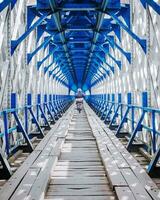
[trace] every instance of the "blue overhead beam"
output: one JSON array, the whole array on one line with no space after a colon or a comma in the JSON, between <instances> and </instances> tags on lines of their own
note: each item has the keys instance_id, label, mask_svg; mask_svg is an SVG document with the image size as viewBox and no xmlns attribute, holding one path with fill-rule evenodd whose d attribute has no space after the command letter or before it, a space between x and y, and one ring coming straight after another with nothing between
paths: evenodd
<instances>
[{"instance_id":1,"label":"blue overhead beam","mask_svg":"<svg viewBox=\"0 0 160 200\"><path fill-rule=\"evenodd\" d=\"M114 14L112 13L114 12L104 12L109 15L110 15L112 19L124 29L132 38L138 42L145 53L146 53L147 48L146 44L146 40L140 38L132 31Z\"/></svg>"},{"instance_id":2,"label":"blue overhead beam","mask_svg":"<svg viewBox=\"0 0 160 200\"><path fill-rule=\"evenodd\" d=\"M39 51L43 48L47 46L53 37L54 37L55 33L54 34L48 37L44 38L44 41L41 43L43 44L41 44L31 53L27 54L27 64L29 64L34 56L39 52L37 51Z\"/></svg>"},{"instance_id":3,"label":"blue overhead beam","mask_svg":"<svg viewBox=\"0 0 160 200\"><path fill-rule=\"evenodd\" d=\"M2 12L2 10L3 10L11 3L15 1L13 0L3 0L0 4L0 12Z\"/></svg>"},{"instance_id":4,"label":"blue overhead beam","mask_svg":"<svg viewBox=\"0 0 160 200\"><path fill-rule=\"evenodd\" d=\"M35 28L39 26L47 17L47 16L51 13L47 12L43 14L30 28L16 40L12 40L11 43L11 54L12 56L14 52L20 43L24 40L25 40L28 35L34 30L35 30Z\"/></svg>"},{"instance_id":5,"label":"blue overhead beam","mask_svg":"<svg viewBox=\"0 0 160 200\"><path fill-rule=\"evenodd\" d=\"M153 0L140 0L145 9L146 9L146 8L148 4L151 8L152 6L152 9L160 15L160 5Z\"/></svg>"},{"instance_id":6,"label":"blue overhead beam","mask_svg":"<svg viewBox=\"0 0 160 200\"><path fill-rule=\"evenodd\" d=\"M64 35L64 33L62 31L62 26L60 22L59 12L57 12L53 14L53 17L56 24L57 28L60 33L60 37L63 44L64 50L66 54L66 56L68 60L69 66L72 68L73 72L73 77L75 81L76 82L77 82L76 77L74 70L74 68L72 66L70 58L68 51L68 49L66 45L66 41ZM57 11L56 10L56 4L55 0L49 0L50 5L53 12Z\"/></svg>"}]
</instances>

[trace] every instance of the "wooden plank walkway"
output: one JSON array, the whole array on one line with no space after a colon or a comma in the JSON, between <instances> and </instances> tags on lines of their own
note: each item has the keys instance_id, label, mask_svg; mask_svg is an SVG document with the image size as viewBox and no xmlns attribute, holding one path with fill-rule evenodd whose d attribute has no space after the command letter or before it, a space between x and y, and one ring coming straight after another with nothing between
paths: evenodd
<instances>
[{"instance_id":1,"label":"wooden plank walkway","mask_svg":"<svg viewBox=\"0 0 160 200\"><path fill-rule=\"evenodd\" d=\"M157 186L131 154L126 149L112 131L108 129L89 107L86 103L84 106L85 109L79 114L75 109L74 104L56 124L50 132L43 139L20 167L13 175L3 187L0 193L0 200L83 200L154 200L160 199L160 192Z\"/></svg>"},{"instance_id":2,"label":"wooden plank walkway","mask_svg":"<svg viewBox=\"0 0 160 200\"><path fill-rule=\"evenodd\" d=\"M52 173L50 183L46 195L45 199L59 200L78 200L82 199L87 200L112 200L116 199L115 194L112 190L107 179L104 168L101 161L97 146L96 141L92 133L91 129L87 120L85 112L84 111L80 114L76 111L71 122L67 136L61 152L61 155L55 169L54 169Z\"/></svg>"}]
</instances>

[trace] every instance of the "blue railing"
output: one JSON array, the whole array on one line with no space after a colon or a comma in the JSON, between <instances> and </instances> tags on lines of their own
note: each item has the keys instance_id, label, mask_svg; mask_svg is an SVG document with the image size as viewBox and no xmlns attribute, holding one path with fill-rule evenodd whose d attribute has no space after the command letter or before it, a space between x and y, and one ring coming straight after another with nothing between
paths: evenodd
<instances>
[{"instance_id":1,"label":"blue railing","mask_svg":"<svg viewBox=\"0 0 160 200\"><path fill-rule=\"evenodd\" d=\"M44 137L44 128L51 129L51 124L55 122L63 114L73 101L73 97L66 95L45 95L42 102L42 95L38 94L37 97L36 103L34 106L32 103L32 95L30 94L27 95L26 100L27 104L22 107L17 107L17 96L14 92L11 95L11 108L1 111L0 114L1 125L0 130L0 138L4 151L4 153L1 148L0 155L0 159L4 165L5 164L4 159L6 159L6 155L4 158L5 153L9 158L15 150L23 144L27 144L27 149L30 153L33 149L33 145L31 140L33 137L33 132L37 132L38 137Z\"/></svg>"},{"instance_id":2,"label":"blue railing","mask_svg":"<svg viewBox=\"0 0 160 200\"><path fill-rule=\"evenodd\" d=\"M148 96L147 92L143 92L141 100L142 104L141 106L132 104L132 94L130 93L127 94L127 103L122 103L122 94L114 95L116 94L100 95L93 95L89 96L87 101L100 118L107 124L108 124L109 128L113 129L117 137L127 136L129 138L127 146L127 150L131 151L136 144L136 142L141 142L141 146L153 157L147 169L148 173L152 174L155 168L160 156L160 145L158 142L158 138L160 135L160 131L159 127L160 125L159 121L160 113L160 109L154 108L148 106ZM150 135L150 141L144 140L142 138L142 134L145 138Z\"/></svg>"}]
</instances>

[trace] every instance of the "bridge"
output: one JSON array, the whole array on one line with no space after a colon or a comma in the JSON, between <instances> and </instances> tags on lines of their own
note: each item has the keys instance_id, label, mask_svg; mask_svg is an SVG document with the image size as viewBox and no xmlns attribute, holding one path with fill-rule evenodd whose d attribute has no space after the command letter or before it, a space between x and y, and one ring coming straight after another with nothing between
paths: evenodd
<instances>
[{"instance_id":1,"label":"bridge","mask_svg":"<svg viewBox=\"0 0 160 200\"><path fill-rule=\"evenodd\" d=\"M159 61L160 45L159 41L160 35L160 0L154 0L24 0L0 0L0 146L0 200L119 200L160 200L160 121L160 66ZM77 93L80 89L83 94L83 108L79 113L76 106Z\"/></svg>"}]
</instances>

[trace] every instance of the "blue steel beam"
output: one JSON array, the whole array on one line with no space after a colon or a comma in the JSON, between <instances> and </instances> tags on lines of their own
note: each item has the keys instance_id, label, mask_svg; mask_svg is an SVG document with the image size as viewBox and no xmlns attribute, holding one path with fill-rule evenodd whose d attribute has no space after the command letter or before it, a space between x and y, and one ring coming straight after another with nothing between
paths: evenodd
<instances>
[{"instance_id":1,"label":"blue steel beam","mask_svg":"<svg viewBox=\"0 0 160 200\"><path fill-rule=\"evenodd\" d=\"M153 0L140 0L140 1L146 10L147 5L151 6L153 9L154 10L160 15L160 5Z\"/></svg>"},{"instance_id":2,"label":"blue steel beam","mask_svg":"<svg viewBox=\"0 0 160 200\"><path fill-rule=\"evenodd\" d=\"M0 11L1 13L3 9L4 10L8 5L14 1L15 0L3 0L0 4Z\"/></svg>"},{"instance_id":3,"label":"blue steel beam","mask_svg":"<svg viewBox=\"0 0 160 200\"><path fill-rule=\"evenodd\" d=\"M39 69L44 62L48 59L49 59L50 56L54 54L54 52L58 50L59 48L60 47L56 47L52 50L49 50L49 52L42 60L37 62L37 68Z\"/></svg>"},{"instance_id":4,"label":"blue steel beam","mask_svg":"<svg viewBox=\"0 0 160 200\"><path fill-rule=\"evenodd\" d=\"M131 53L129 52L127 52L120 47L114 40L113 36L108 36L103 33L103 34L106 39L106 40L103 44L103 46L106 42L108 45L108 41L109 43L113 49L115 47L125 56L129 63L131 63Z\"/></svg>"},{"instance_id":5,"label":"blue steel beam","mask_svg":"<svg viewBox=\"0 0 160 200\"><path fill-rule=\"evenodd\" d=\"M60 33L60 36L61 40L63 44L64 50L66 54L66 56L68 60L69 65L72 67L73 71L73 78L75 81L76 82L77 82L76 75L74 69L71 64L71 62L68 51L65 38L64 35L64 33ZM58 30L60 32L62 31L62 25L61 27L59 12L57 12L53 14L54 19ZM55 12L57 9L55 0L49 0L50 5L53 12Z\"/></svg>"},{"instance_id":6,"label":"blue steel beam","mask_svg":"<svg viewBox=\"0 0 160 200\"><path fill-rule=\"evenodd\" d=\"M104 16L104 13L98 13L97 21L94 34L92 42L92 45L90 51L90 56L92 52L93 53L95 46L93 43L96 43L98 38L98 33L96 32L99 32L101 27ZM101 8L103 11L106 10L107 4L108 2L105 0L103 0L101 7ZM87 77L86 78L87 74L87 72L86 74L89 65L89 61L88 59L88 64L86 68L87 68L83 76L83 85L85 81Z\"/></svg>"},{"instance_id":7,"label":"blue steel beam","mask_svg":"<svg viewBox=\"0 0 160 200\"><path fill-rule=\"evenodd\" d=\"M89 70L90 71L88 72L92 74L92 78L96 77L94 78L98 79L102 76L96 72L98 71L92 69L91 67Z\"/></svg>"},{"instance_id":8,"label":"blue steel beam","mask_svg":"<svg viewBox=\"0 0 160 200\"><path fill-rule=\"evenodd\" d=\"M114 66L111 66L106 60L106 58L104 58L98 54L94 54L100 61L101 62L105 63L110 69L114 74ZM98 65L98 62L97 63ZM101 66L102 66L102 65L101 64Z\"/></svg>"},{"instance_id":9,"label":"blue steel beam","mask_svg":"<svg viewBox=\"0 0 160 200\"><path fill-rule=\"evenodd\" d=\"M99 68L97 69L98 68L94 65L92 65L91 68L92 70L92 68L96 70L93 70L98 73L99 72L101 72L99 73L103 75L104 74ZM107 74L108 76L108 73Z\"/></svg>"},{"instance_id":10,"label":"blue steel beam","mask_svg":"<svg viewBox=\"0 0 160 200\"><path fill-rule=\"evenodd\" d=\"M108 56L116 63L120 70L122 69L122 65L121 61L117 60L109 53L108 52Z\"/></svg>"},{"instance_id":11,"label":"blue steel beam","mask_svg":"<svg viewBox=\"0 0 160 200\"><path fill-rule=\"evenodd\" d=\"M99 62L94 58L92 58L91 62L95 63L97 66L98 71L100 67L103 68L103 69L108 75L108 71L107 68L106 70L101 61ZM115 67L110 66L107 62L104 63L107 65L109 65L108 67L109 67L112 72L115 70L113 68ZM92 64L91 65L92 67Z\"/></svg>"},{"instance_id":12,"label":"blue steel beam","mask_svg":"<svg viewBox=\"0 0 160 200\"><path fill-rule=\"evenodd\" d=\"M54 35L49 36L46 38L44 38L44 42L43 40L42 44L39 45L32 53L28 53L27 56L27 64L29 64L34 56L39 52L37 51L39 51L43 48L47 46L51 40L55 35L57 33L52 34Z\"/></svg>"},{"instance_id":13,"label":"blue steel beam","mask_svg":"<svg viewBox=\"0 0 160 200\"><path fill-rule=\"evenodd\" d=\"M51 12L47 12L43 14L30 28L16 40L13 41L12 39L11 44L11 54L12 56L14 52L20 43L25 40L30 33L37 27L47 18L50 13Z\"/></svg>"},{"instance_id":14,"label":"blue steel beam","mask_svg":"<svg viewBox=\"0 0 160 200\"><path fill-rule=\"evenodd\" d=\"M116 15L111 12L103 12L111 16L112 19L126 31L131 37L139 43L145 53L146 53L147 48L146 45L146 40L140 38L126 26Z\"/></svg>"}]
</instances>

